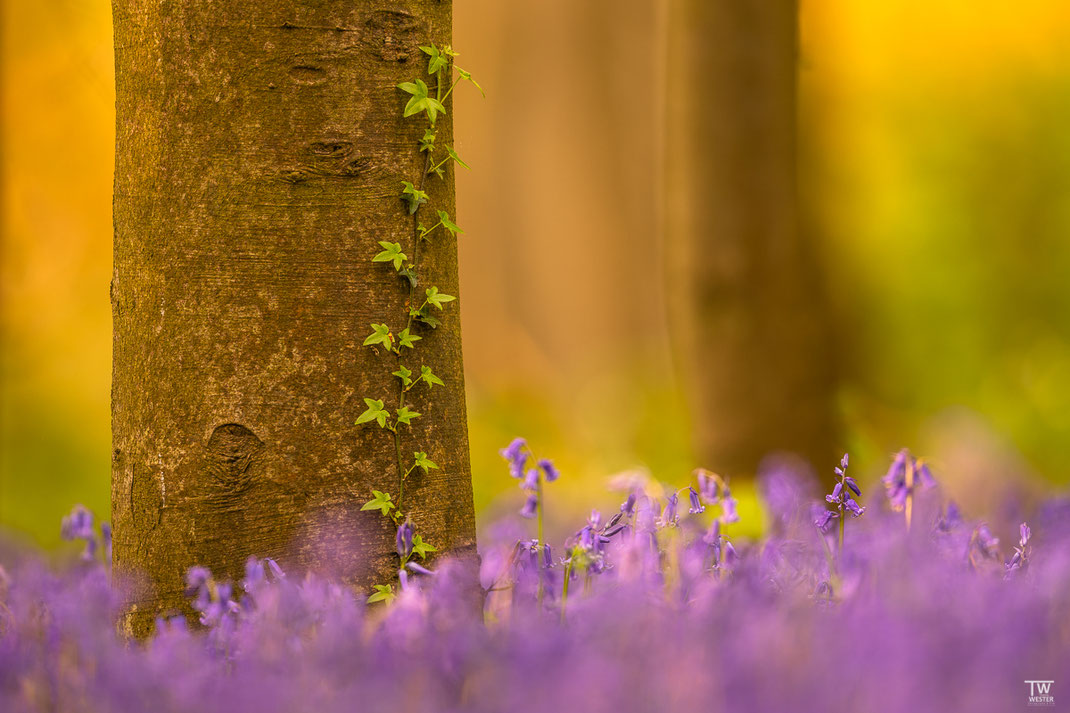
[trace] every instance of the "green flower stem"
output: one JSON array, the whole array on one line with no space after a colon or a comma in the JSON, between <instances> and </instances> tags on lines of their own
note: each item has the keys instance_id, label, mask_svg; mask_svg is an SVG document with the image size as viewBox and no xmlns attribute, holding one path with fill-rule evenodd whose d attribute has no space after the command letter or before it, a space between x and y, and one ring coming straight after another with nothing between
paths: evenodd
<instances>
[{"instance_id":1,"label":"green flower stem","mask_svg":"<svg viewBox=\"0 0 1070 713\"><path fill-rule=\"evenodd\" d=\"M564 579L562 591L562 596L560 614L561 622L564 622L566 617L566 608L569 591L570 578L571 576L573 566L572 561L572 557L570 556L564 572Z\"/></svg>"}]
</instances>

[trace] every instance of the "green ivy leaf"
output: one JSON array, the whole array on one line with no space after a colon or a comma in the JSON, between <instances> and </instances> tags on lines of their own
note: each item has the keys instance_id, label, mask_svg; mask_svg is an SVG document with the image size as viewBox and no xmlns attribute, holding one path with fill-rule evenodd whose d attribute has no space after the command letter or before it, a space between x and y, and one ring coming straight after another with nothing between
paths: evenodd
<instances>
[{"instance_id":1,"label":"green ivy leaf","mask_svg":"<svg viewBox=\"0 0 1070 713\"><path fill-rule=\"evenodd\" d=\"M454 162L463 167L470 170L470 167L463 161L452 147L446 146L446 150L449 156Z\"/></svg>"},{"instance_id":2,"label":"green ivy leaf","mask_svg":"<svg viewBox=\"0 0 1070 713\"><path fill-rule=\"evenodd\" d=\"M374 603L382 601L389 603L393 601L396 597L394 590L392 585L374 585L375 592L368 597L367 603Z\"/></svg>"},{"instance_id":3,"label":"green ivy leaf","mask_svg":"<svg viewBox=\"0 0 1070 713\"><path fill-rule=\"evenodd\" d=\"M437 212L442 224L449 232L455 236L463 232L459 227L450 220L448 213L439 209Z\"/></svg>"},{"instance_id":4,"label":"green ivy leaf","mask_svg":"<svg viewBox=\"0 0 1070 713\"><path fill-rule=\"evenodd\" d=\"M382 252L378 253L372 260L374 262L393 262L396 271L400 271L403 263L407 259L407 255L401 251L401 247L399 243L393 243L386 241L378 241L379 245L384 248Z\"/></svg>"},{"instance_id":5,"label":"green ivy leaf","mask_svg":"<svg viewBox=\"0 0 1070 713\"><path fill-rule=\"evenodd\" d=\"M417 287L418 283L418 277L415 271L411 268L407 268L403 270L400 270L398 274L402 277L408 280L409 284L413 288Z\"/></svg>"},{"instance_id":6,"label":"green ivy leaf","mask_svg":"<svg viewBox=\"0 0 1070 713\"><path fill-rule=\"evenodd\" d=\"M440 310L443 309L442 304L456 300L455 296L450 295L439 292L437 287L432 286L425 291L428 304L433 305Z\"/></svg>"},{"instance_id":7,"label":"green ivy leaf","mask_svg":"<svg viewBox=\"0 0 1070 713\"><path fill-rule=\"evenodd\" d=\"M431 128L427 128L423 137L420 141L420 152L428 151L433 153L437 132Z\"/></svg>"},{"instance_id":8,"label":"green ivy leaf","mask_svg":"<svg viewBox=\"0 0 1070 713\"><path fill-rule=\"evenodd\" d=\"M396 87L411 95L402 115L408 117L423 112L427 113L432 127L437 119L437 114L446 112L445 107L436 98L429 96L429 91L425 82L421 79L416 79L412 82L402 82Z\"/></svg>"},{"instance_id":9,"label":"green ivy leaf","mask_svg":"<svg viewBox=\"0 0 1070 713\"><path fill-rule=\"evenodd\" d=\"M361 511L380 510L383 515L387 515L395 506L390 494L372 489L373 499L363 505Z\"/></svg>"},{"instance_id":10,"label":"green ivy leaf","mask_svg":"<svg viewBox=\"0 0 1070 713\"><path fill-rule=\"evenodd\" d=\"M436 45L433 44L429 46L421 46L420 49L430 56L428 67L428 73L434 75L440 70L448 66L449 62L449 56L440 51Z\"/></svg>"},{"instance_id":11,"label":"green ivy leaf","mask_svg":"<svg viewBox=\"0 0 1070 713\"><path fill-rule=\"evenodd\" d=\"M410 333L410 329L406 328L398 334L398 341L400 346L403 347L414 348L414 342L422 339L422 337Z\"/></svg>"},{"instance_id":12,"label":"green ivy leaf","mask_svg":"<svg viewBox=\"0 0 1070 713\"><path fill-rule=\"evenodd\" d=\"M468 81L476 87L481 93L485 99L486 94L482 87L473 79L470 73L458 67L457 66L457 70L462 80Z\"/></svg>"},{"instance_id":13,"label":"green ivy leaf","mask_svg":"<svg viewBox=\"0 0 1070 713\"><path fill-rule=\"evenodd\" d=\"M421 468L426 473L431 469L438 469L437 464L430 460L425 452L417 452L414 454L415 458L415 466Z\"/></svg>"},{"instance_id":14,"label":"green ivy leaf","mask_svg":"<svg viewBox=\"0 0 1070 713\"><path fill-rule=\"evenodd\" d=\"M363 341L363 346L373 346L378 344L382 344L388 348L392 349L392 337L388 325L384 324L374 324L370 324L374 332Z\"/></svg>"},{"instance_id":15,"label":"green ivy leaf","mask_svg":"<svg viewBox=\"0 0 1070 713\"><path fill-rule=\"evenodd\" d=\"M420 416L421 414L410 409L406 406L403 406L397 409L397 421L406 425L411 425L412 419Z\"/></svg>"},{"instance_id":16,"label":"green ivy leaf","mask_svg":"<svg viewBox=\"0 0 1070 713\"><path fill-rule=\"evenodd\" d=\"M412 544L412 552L419 555L421 559L426 559L426 554L430 552L436 552L437 548L423 541L421 536L418 534L414 534Z\"/></svg>"},{"instance_id":17,"label":"green ivy leaf","mask_svg":"<svg viewBox=\"0 0 1070 713\"><path fill-rule=\"evenodd\" d=\"M388 414L384 407L384 401L363 398L367 408L358 418L354 424L358 425L375 420L380 427L385 427Z\"/></svg>"},{"instance_id":18,"label":"green ivy leaf","mask_svg":"<svg viewBox=\"0 0 1070 713\"><path fill-rule=\"evenodd\" d=\"M428 311L430 306L431 305L426 305L414 315L414 319L427 325L433 329L437 329L441 323L439 319L438 319Z\"/></svg>"},{"instance_id":19,"label":"green ivy leaf","mask_svg":"<svg viewBox=\"0 0 1070 713\"><path fill-rule=\"evenodd\" d=\"M402 199L408 203L410 215L415 214L420 206L428 201L428 197L427 193L418 189L410 182L406 181L402 181L403 187Z\"/></svg>"},{"instance_id":20,"label":"green ivy leaf","mask_svg":"<svg viewBox=\"0 0 1070 713\"><path fill-rule=\"evenodd\" d=\"M429 388L431 388L435 385L445 386L444 382L439 377L434 375L430 367L425 366L421 366L421 372L420 379L427 383Z\"/></svg>"},{"instance_id":21,"label":"green ivy leaf","mask_svg":"<svg viewBox=\"0 0 1070 713\"><path fill-rule=\"evenodd\" d=\"M409 386L413 381L411 378L412 374L411 370L406 367L401 365L397 371L392 372L392 375L400 379L405 387Z\"/></svg>"}]
</instances>

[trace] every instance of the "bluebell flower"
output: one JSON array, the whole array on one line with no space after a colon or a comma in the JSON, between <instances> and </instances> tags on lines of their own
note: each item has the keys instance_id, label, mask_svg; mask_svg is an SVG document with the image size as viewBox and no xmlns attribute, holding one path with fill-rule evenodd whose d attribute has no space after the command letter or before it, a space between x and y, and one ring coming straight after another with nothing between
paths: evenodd
<instances>
[{"instance_id":1,"label":"bluebell flower","mask_svg":"<svg viewBox=\"0 0 1070 713\"><path fill-rule=\"evenodd\" d=\"M521 482L520 486L522 490L531 491L536 491L538 487L539 471L534 468L527 470L527 471L522 482Z\"/></svg>"},{"instance_id":2,"label":"bluebell flower","mask_svg":"<svg viewBox=\"0 0 1070 713\"><path fill-rule=\"evenodd\" d=\"M413 535L413 528L410 521L407 519L397 528L396 539L396 549L399 556L403 559L409 555L412 549Z\"/></svg>"},{"instance_id":3,"label":"bluebell flower","mask_svg":"<svg viewBox=\"0 0 1070 713\"><path fill-rule=\"evenodd\" d=\"M520 512L521 517L530 519L535 517L537 513L538 497L534 494L530 494L527 498L523 507Z\"/></svg>"},{"instance_id":4,"label":"bluebell flower","mask_svg":"<svg viewBox=\"0 0 1070 713\"><path fill-rule=\"evenodd\" d=\"M1006 565L1008 572L1021 569L1027 564L1028 559L1027 546L1031 537L1031 530L1026 522L1020 523L1020 538L1018 544L1015 548L1015 552L1011 559Z\"/></svg>"},{"instance_id":5,"label":"bluebell flower","mask_svg":"<svg viewBox=\"0 0 1070 713\"><path fill-rule=\"evenodd\" d=\"M412 571L419 574L428 575L434 575L434 572L426 568L414 561L410 561L406 563L406 567Z\"/></svg>"},{"instance_id":6,"label":"bluebell flower","mask_svg":"<svg viewBox=\"0 0 1070 713\"><path fill-rule=\"evenodd\" d=\"M636 492L633 489L629 494L625 502L620 507L621 512L629 516L634 512L637 498Z\"/></svg>"},{"instance_id":7,"label":"bluebell flower","mask_svg":"<svg viewBox=\"0 0 1070 713\"><path fill-rule=\"evenodd\" d=\"M517 479L523 478L526 464L528 457L525 451L527 444L525 439L517 437L505 448L499 452L509 463L511 476Z\"/></svg>"},{"instance_id":8,"label":"bluebell flower","mask_svg":"<svg viewBox=\"0 0 1070 713\"><path fill-rule=\"evenodd\" d=\"M722 510L721 521L727 524L738 522L740 518L737 511L737 501L732 495L726 482L722 488L721 506Z\"/></svg>"},{"instance_id":9,"label":"bluebell flower","mask_svg":"<svg viewBox=\"0 0 1070 713\"><path fill-rule=\"evenodd\" d=\"M668 499L662 515L662 526L671 526L675 525L677 518L677 513L678 495L674 492Z\"/></svg>"},{"instance_id":10,"label":"bluebell flower","mask_svg":"<svg viewBox=\"0 0 1070 713\"><path fill-rule=\"evenodd\" d=\"M284 579L286 575L274 559L270 558L265 558L265 563L275 579L278 580Z\"/></svg>"},{"instance_id":11,"label":"bluebell flower","mask_svg":"<svg viewBox=\"0 0 1070 713\"><path fill-rule=\"evenodd\" d=\"M689 486L689 499L690 501L689 514L695 514L704 512L705 508L702 504L698 493L694 488Z\"/></svg>"},{"instance_id":12,"label":"bluebell flower","mask_svg":"<svg viewBox=\"0 0 1070 713\"><path fill-rule=\"evenodd\" d=\"M937 484L928 466L923 460L913 458L908 449L902 449L895 456L886 475L881 479L885 486L890 505L896 511L904 510L909 501L914 495L919 485L925 489L933 488Z\"/></svg>"},{"instance_id":13,"label":"bluebell flower","mask_svg":"<svg viewBox=\"0 0 1070 713\"><path fill-rule=\"evenodd\" d=\"M551 460L543 458L538 461L538 465L544 474L547 482L553 482L557 480L559 476L559 472Z\"/></svg>"},{"instance_id":14,"label":"bluebell flower","mask_svg":"<svg viewBox=\"0 0 1070 713\"><path fill-rule=\"evenodd\" d=\"M823 509L820 514L814 522L816 527L823 532L827 532L831 522L839 516L837 512L831 510Z\"/></svg>"}]
</instances>

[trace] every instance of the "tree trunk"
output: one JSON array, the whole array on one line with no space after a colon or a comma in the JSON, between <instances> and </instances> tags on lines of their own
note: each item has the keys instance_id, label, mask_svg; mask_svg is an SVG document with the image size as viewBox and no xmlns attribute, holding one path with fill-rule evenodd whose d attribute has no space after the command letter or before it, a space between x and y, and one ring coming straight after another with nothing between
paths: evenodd
<instances>
[{"instance_id":1,"label":"tree trunk","mask_svg":"<svg viewBox=\"0 0 1070 713\"><path fill-rule=\"evenodd\" d=\"M670 0L667 135L667 233L672 333L695 424L694 439L697 454L707 466L737 473L753 473L764 452L788 449L825 462L832 454L834 430L832 357L814 257L799 232L796 201L796 85L797 7L795 1L739 2L732 0Z\"/></svg>"},{"instance_id":2,"label":"tree trunk","mask_svg":"<svg viewBox=\"0 0 1070 713\"><path fill-rule=\"evenodd\" d=\"M114 0L117 102L113 305L114 333L112 515L115 528L114 563L118 571L143 575L133 611L134 629L142 629L158 611L183 606L183 575L191 565L206 565L220 578L240 579L247 556L272 556L295 571L329 568L358 586L392 579L397 567L392 524L376 511L360 512L373 488L396 493L398 477L394 443L385 431L354 426L368 396L396 406L395 357L361 346L374 321L404 327L408 289L391 268L371 261L381 239L399 243L413 255L413 221L400 197L402 179L417 183L425 165L417 143L423 134L424 117L401 118L408 97L394 85L427 75L427 59L418 45L450 43L452 7L449 1ZM410 391L407 403L423 414L401 438L402 452L426 451L441 469L409 476L404 495L418 532L442 552L474 553L475 540L458 311L450 304L437 331L421 327L420 354L406 361L429 365L447 387ZM420 248L421 284L457 296L457 245L447 234ZM455 213L452 170L444 180L428 177L429 207ZM438 145L453 144L451 117L439 117Z\"/></svg>"}]
</instances>

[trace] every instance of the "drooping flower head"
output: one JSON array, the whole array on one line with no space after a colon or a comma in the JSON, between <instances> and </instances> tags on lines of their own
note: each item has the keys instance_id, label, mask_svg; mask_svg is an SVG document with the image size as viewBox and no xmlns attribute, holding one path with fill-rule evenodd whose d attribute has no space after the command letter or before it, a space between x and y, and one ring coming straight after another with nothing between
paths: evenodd
<instances>
[{"instance_id":1,"label":"drooping flower head","mask_svg":"<svg viewBox=\"0 0 1070 713\"><path fill-rule=\"evenodd\" d=\"M934 487L936 482L927 463L921 459L915 459L907 449L902 449L895 456L886 475L882 479L891 506L896 512L904 509L917 490L919 483L925 490Z\"/></svg>"},{"instance_id":2,"label":"drooping flower head","mask_svg":"<svg viewBox=\"0 0 1070 713\"><path fill-rule=\"evenodd\" d=\"M412 551L413 536L414 531L410 521L407 519L397 528L396 539L396 549L399 556L403 559L407 557Z\"/></svg>"},{"instance_id":3,"label":"drooping flower head","mask_svg":"<svg viewBox=\"0 0 1070 713\"><path fill-rule=\"evenodd\" d=\"M509 463L511 477L518 479L523 479L528 457L526 451L527 441L520 437L516 437L506 448L499 450L502 457Z\"/></svg>"}]
</instances>

